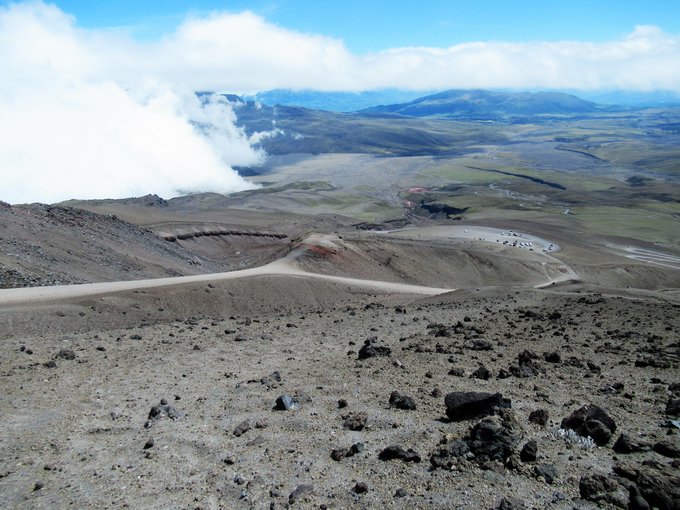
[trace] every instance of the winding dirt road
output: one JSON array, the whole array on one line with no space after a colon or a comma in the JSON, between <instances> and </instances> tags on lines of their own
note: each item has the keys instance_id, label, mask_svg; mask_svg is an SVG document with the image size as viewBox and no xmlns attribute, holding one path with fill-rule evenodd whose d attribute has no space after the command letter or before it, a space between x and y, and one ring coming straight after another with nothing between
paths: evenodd
<instances>
[{"instance_id":1,"label":"winding dirt road","mask_svg":"<svg viewBox=\"0 0 680 510\"><path fill-rule=\"evenodd\" d=\"M0 306L12 306L45 302L130 291L195 283L212 282L264 276L281 276L317 279L380 292L423 295L436 295L450 292L457 289L432 287L393 282L334 276L301 270L294 262L305 249L300 247L280 259L259 267L235 271L188 276L138 280L9 289L0 289ZM430 238L444 239L459 238L490 242L496 242L499 235L506 236L505 232L495 229L480 227L432 227L417 229L404 229L383 234L407 235L411 238L419 239L423 236ZM310 234L301 246L308 244L337 248L338 236L323 234ZM557 246L537 237L521 233L521 239L530 240L540 250L553 252L559 250ZM571 269L565 266L565 275L555 278L548 278L547 282L535 286L539 288L577 276ZM546 253L541 254L553 262L560 262Z\"/></svg>"},{"instance_id":2,"label":"winding dirt road","mask_svg":"<svg viewBox=\"0 0 680 510\"><path fill-rule=\"evenodd\" d=\"M127 281L104 282L83 284L7 289L0 290L0 306L8 306L60 300L146 289L179 285L191 283L213 282L261 276L286 276L318 279L357 287L385 292L426 295L435 295L449 292L456 289L438 288L383 281L368 280L319 274L301 270L293 266L290 260L283 258L260 267L221 273Z\"/></svg>"}]
</instances>

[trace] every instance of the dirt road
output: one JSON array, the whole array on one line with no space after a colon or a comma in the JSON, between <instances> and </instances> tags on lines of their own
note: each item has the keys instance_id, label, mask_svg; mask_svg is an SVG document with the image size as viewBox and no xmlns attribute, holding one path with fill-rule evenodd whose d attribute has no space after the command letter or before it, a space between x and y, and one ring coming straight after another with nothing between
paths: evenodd
<instances>
[{"instance_id":1,"label":"dirt road","mask_svg":"<svg viewBox=\"0 0 680 510\"><path fill-rule=\"evenodd\" d=\"M304 278L312 278L345 284L355 287L371 289L383 292L428 295L435 295L449 292L455 289L437 288L390 282L341 277L313 273L296 268L289 259L285 258L256 268L221 273L128 281L105 282L85 284L7 289L0 290L0 306L6 306L84 297L89 296L186 284L219 281L260 276L288 276Z\"/></svg>"}]
</instances>

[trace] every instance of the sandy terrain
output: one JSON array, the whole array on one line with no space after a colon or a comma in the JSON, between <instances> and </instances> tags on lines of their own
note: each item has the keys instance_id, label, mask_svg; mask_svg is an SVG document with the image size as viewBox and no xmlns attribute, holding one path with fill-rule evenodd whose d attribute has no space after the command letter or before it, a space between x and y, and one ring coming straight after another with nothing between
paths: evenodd
<instances>
[{"instance_id":1,"label":"sandy terrain","mask_svg":"<svg viewBox=\"0 0 680 510\"><path fill-rule=\"evenodd\" d=\"M628 506L631 486L658 508L677 508L679 430L669 420L678 418L668 406L678 395L680 299L657 291L597 286L582 278L607 256L594 248L585 261L579 245L541 235L521 234L536 247L561 245L554 253L496 244L497 230L462 226L457 228L310 235L279 261L240 271L178 278L0 290L0 385L1 389L0 491L9 508L471 508L498 508L503 498L514 497L512 508L584 508ZM616 424L616 430L603 446L560 435L561 421L583 405L600 405ZM447 419L446 394L458 391L499 392L511 402L511 411L496 410L502 418ZM500 458L488 457L480 447L498 446L498 438L477 444L471 440L475 424L513 423L499 432L510 444ZM598 472L613 482L607 493L583 492L579 486ZM612 450L622 432L643 446L632 454ZM415 409L402 409L389 402L393 391L410 398ZM635 264L637 281L650 283L655 271ZM477 451L447 457L458 439ZM282 394L296 401L291 410L274 410ZM361 360L359 354L368 339L379 355ZM403 447L402 459L386 460L388 446ZM519 454L531 440L536 441L536 456ZM537 409L546 414L544 425L528 418ZM537 290L531 287L557 281L562 274L566 281Z\"/></svg>"}]
</instances>

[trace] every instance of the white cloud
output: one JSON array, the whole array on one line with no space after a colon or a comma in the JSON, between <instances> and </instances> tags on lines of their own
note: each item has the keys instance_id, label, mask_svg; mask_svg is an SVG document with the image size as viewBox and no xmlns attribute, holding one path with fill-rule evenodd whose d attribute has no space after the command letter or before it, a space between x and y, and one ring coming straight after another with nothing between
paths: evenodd
<instances>
[{"instance_id":1,"label":"white cloud","mask_svg":"<svg viewBox=\"0 0 680 510\"><path fill-rule=\"evenodd\" d=\"M4 69L0 84L0 199L13 203L37 201L53 202L71 198L116 198L155 193L165 197L196 191L232 192L253 187L229 166L257 164L263 155L252 148L245 134L234 125L235 116L228 102L216 98L201 103L192 90L176 83L160 82L140 72L137 79L122 77L106 65L137 59L134 52L126 53L133 44L128 40L118 41L102 34L83 32L74 28L73 21L54 8L40 4L18 5L0 12L0 60Z\"/></svg>"},{"instance_id":2,"label":"white cloud","mask_svg":"<svg viewBox=\"0 0 680 510\"><path fill-rule=\"evenodd\" d=\"M112 197L155 192L167 197L182 191L233 191L249 186L228 165L249 165L263 156L249 145L266 135L262 134L249 140L234 124L235 116L229 104L214 101L202 106L192 94L197 90L252 92L274 88L307 88L321 90L367 90L386 87L426 90L453 88L534 88L669 90L680 92L680 37L649 26L639 26L623 39L607 42L536 42L529 43L473 42L442 48L410 47L389 49L366 55L351 54L339 39L292 31L272 24L252 13L216 13L207 17L187 19L175 32L155 41L138 42L121 31L81 30L74 18L40 1L0 8L0 179L0 198L14 202L31 200L52 201L72 197Z\"/></svg>"}]
</instances>

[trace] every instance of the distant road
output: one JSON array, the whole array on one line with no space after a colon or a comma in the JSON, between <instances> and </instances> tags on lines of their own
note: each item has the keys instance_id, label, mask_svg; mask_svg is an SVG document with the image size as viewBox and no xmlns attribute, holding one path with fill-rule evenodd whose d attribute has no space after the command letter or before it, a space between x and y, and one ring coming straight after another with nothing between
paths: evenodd
<instances>
[{"instance_id":1,"label":"distant road","mask_svg":"<svg viewBox=\"0 0 680 510\"><path fill-rule=\"evenodd\" d=\"M380 292L423 295L436 295L450 292L457 289L431 287L395 282L381 281L319 274L300 269L294 264L295 259L305 248L298 248L281 259L259 267L228 272L187 276L152 279L38 287L31 287L12 289L0 289L0 306L21 305L55 301L121 292L172 286L194 283L205 283L261 276L284 276L322 280ZM560 250L560 246L533 235L491 228L468 226L447 227L431 227L404 229L383 233L384 235L405 236L414 239L465 239L498 243L502 239L509 243L522 242L523 250L529 250L529 246L533 246L543 256L556 262L561 262L548 255ZM302 244L319 244L332 248L336 248L337 236L325 234L311 234ZM576 277L575 273L565 265L565 275L549 279L545 283L536 286L541 287Z\"/></svg>"},{"instance_id":2,"label":"distant road","mask_svg":"<svg viewBox=\"0 0 680 510\"><path fill-rule=\"evenodd\" d=\"M213 282L261 276L286 276L317 279L348 285L355 287L393 293L428 295L435 295L449 292L456 289L437 288L400 283L333 276L304 271L294 267L286 258L255 268L220 273L152 279L81 284L5 289L0 289L0 306L31 304L115 293L125 291L132 291L194 283Z\"/></svg>"}]
</instances>

